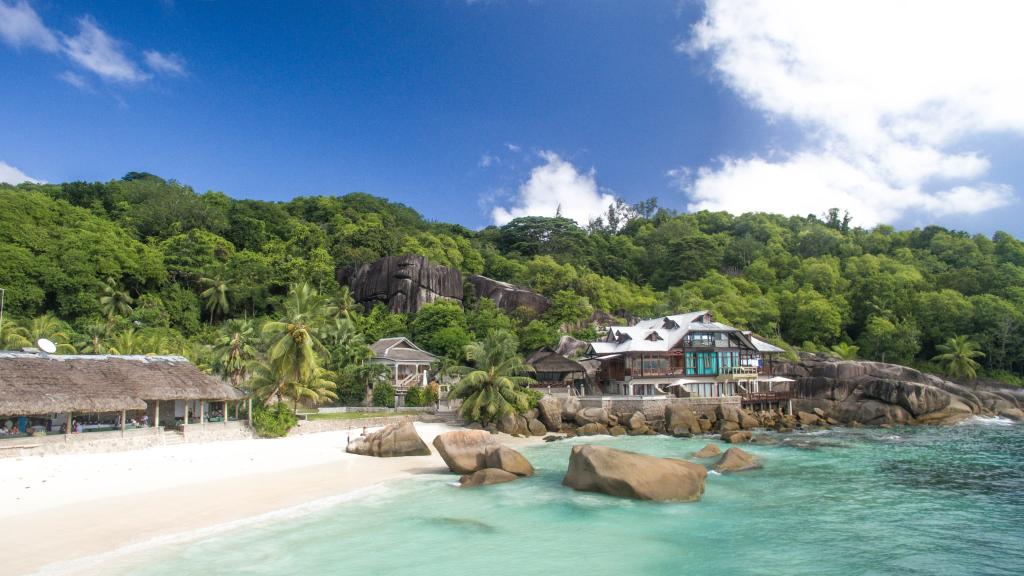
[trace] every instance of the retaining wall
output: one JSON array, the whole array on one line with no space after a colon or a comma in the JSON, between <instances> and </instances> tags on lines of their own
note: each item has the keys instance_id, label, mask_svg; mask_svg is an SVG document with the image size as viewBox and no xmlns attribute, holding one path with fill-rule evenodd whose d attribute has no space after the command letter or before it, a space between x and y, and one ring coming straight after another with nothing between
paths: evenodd
<instances>
[{"instance_id":1,"label":"retaining wall","mask_svg":"<svg viewBox=\"0 0 1024 576\"><path fill-rule=\"evenodd\" d=\"M386 426L397 423L417 421L421 418L419 414L412 415L351 419L319 420L300 420L296 426L289 431L288 435L292 436L306 434L347 430Z\"/></svg>"}]
</instances>

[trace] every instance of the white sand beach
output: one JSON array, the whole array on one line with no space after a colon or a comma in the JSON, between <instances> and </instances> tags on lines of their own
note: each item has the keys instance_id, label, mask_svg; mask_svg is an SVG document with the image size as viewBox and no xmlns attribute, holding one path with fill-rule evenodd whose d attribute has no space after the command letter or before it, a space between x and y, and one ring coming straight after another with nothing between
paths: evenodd
<instances>
[{"instance_id":1,"label":"white sand beach","mask_svg":"<svg viewBox=\"0 0 1024 576\"><path fill-rule=\"evenodd\" d=\"M59 565L62 573L75 573L73 561L163 537L195 531L342 494L404 476L448 471L436 452L430 456L398 458L372 458L345 453L347 432L329 432L269 440L247 440L175 445L139 451L0 459L0 525L5 526L0 562L8 575L28 574ZM417 431L429 445L437 434L453 429L445 424L416 424ZM540 441L500 435L503 443L520 444Z\"/></svg>"}]
</instances>

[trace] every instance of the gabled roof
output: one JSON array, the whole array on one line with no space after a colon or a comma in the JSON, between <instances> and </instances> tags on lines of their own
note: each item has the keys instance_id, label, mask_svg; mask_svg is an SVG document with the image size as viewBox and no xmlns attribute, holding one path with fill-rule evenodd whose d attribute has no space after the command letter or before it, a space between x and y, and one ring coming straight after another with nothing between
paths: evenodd
<instances>
[{"instance_id":1,"label":"gabled roof","mask_svg":"<svg viewBox=\"0 0 1024 576\"><path fill-rule=\"evenodd\" d=\"M370 346L374 359L385 360L396 362L423 363L431 363L437 360L437 356L421 349L408 339L404 337L382 338Z\"/></svg>"},{"instance_id":2,"label":"gabled roof","mask_svg":"<svg viewBox=\"0 0 1024 576\"><path fill-rule=\"evenodd\" d=\"M762 353L780 353L785 352L785 350L752 336L748 335L751 342L758 351Z\"/></svg>"},{"instance_id":3,"label":"gabled roof","mask_svg":"<svg viewBox=\"0 0 1024 576\"><path fill-rule=\"evenodd\" d=\"M543 347L530 355L524 362L533 367L536 372L585 372L585 368L580 364L559 354L548 347Z\"/></svg>"},{"instance_id":4,"label":"gabled roof","mask_svg":"<svg viewBox=\"0 0 1024 576\"><path fill-rule=\"evenodd\" d=\"M82 412L98 412L145 409L145 400L234 400L244 398L245 394L217 378L203 373L183 356L54 355L20 352L0 352L0 415L38 414L73 411Z\"/></svg>"},{"instance_id":5,"label":"gabled roof","mask_svg":"<svg viewBox=\"0 0 1024 576\"><path fill-rule=\"evenodd\" d=\"M726 332L734 335L752 348L756 347L743 332L733 327L712 320L708 310L698 311L638 321L634 326L615 326L609 327L604 341L590 343L590 351L595 354L607 354L629 352L665 352L677 346L688 332Z\"/></svg>"}]
</instances>

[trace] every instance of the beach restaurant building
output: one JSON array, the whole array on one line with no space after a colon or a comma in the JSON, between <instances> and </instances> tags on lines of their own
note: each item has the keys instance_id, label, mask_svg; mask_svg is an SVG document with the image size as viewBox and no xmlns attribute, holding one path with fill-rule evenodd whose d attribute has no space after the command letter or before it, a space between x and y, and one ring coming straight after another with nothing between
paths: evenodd
<instances>
[{"instance_id":1,"label":"beach restaurant building","mask_svg":"<svg viewBox=\"0 0 1024 576\"><path fill-rule=\"evenodd\" d=\"M248 434L247 422L252 406L244 393L215 377L205 374L185 358L178 356L54 355L35 352L0 352L0 456L27 453L114 449L118 446L137 447L221 436ZM95 444L102 441L118 445L103 447Z\"/></svg>"},{"instance_id":2,"label":"beach restaurant building","mask_svg":"<svg viewBox=\"0 0 1024 576\"><path fill-rule=\"evenodd\" d=\"M609 326L605 340L589 344L588 356L601 362L596 382L604 395L721 400L747 404L775 404L789 399L789 379L771 376L771 368L775 356L784 350L755 337L750 333L715 321L711 312L706 310L639 321L633 326Z\"/></svg>"}]
</instances>

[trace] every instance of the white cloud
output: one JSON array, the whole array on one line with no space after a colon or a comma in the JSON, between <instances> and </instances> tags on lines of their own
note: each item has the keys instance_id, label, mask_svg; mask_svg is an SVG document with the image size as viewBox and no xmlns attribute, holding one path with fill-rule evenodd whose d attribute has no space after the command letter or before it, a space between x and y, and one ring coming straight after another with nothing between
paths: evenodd
<instances>
[{"instance_id":1,"label":"white cloud","mask_svg":"<svg viewBox=\"0 0 1024 576\"><path fill-rule=\"evenodd\" d=\"M24 182L42 183L42 181L30 177L18 169L10 165L3 161L0 161L0 183L17 184Z\"/></svg>"},{"instance_id":2,"label":"white cloud","mask_svg":"<svg viewBox=\"0 0 1024 576\"><path fill-rule=\"evenodd\" d=\"M513 206L509 208L498 206L492 209L492 218L495 224L503 225L515 218L525 216L553 216L560 211L563 216L574 220L581 225L586 225L593 219L606 213L608 208L615 200L613 195L601 191L596 183L594 170L581 174L573 164L564 160L553 152L543 151L539 154L545 163L533 168L529 179L520 185Z\"/></svg>"},{"instance_id":3,"label":"white cloud","mask_svg":"<svg viewBox=\"0 0 1024 576\"><path fill-rule=\"evenodd\" d=\"M0 0L0 39L17 48L24 46L34 47L49 52L55 52L59 50L59 43L56 37L43 23L39 16L25 0L20 0L13 5Z\"/></svg>"},{"instance_id":4,"label":"white cloud","mask_svg":"<svg viewBox=\"0 0 1024 576\"><path fill-rule=\"evenodd\" d=\"M1024 79L1016 59L1024 52L1024 37L1017 29L1024 16L1024 3L987 0L957 2L857 0L824 2L791 0L755 0L742 3L708 0L704 17L682 49L694 55L709 54L720 80L770 118L790 119L806 131L802 149L772 161L760 157L724 158L718 166L701 168L686 188L691 196L690 208L732 211L767 210L792 214L819 213L830 207L848 208L860 225L892 221L913 209L935 214L978 213L1004 205L1014 196L1010 187L980 181L990 166L983 152L958 150L964 138L998 132L1024 134Z\"/></svg>"},{"instance_id":5,"label":"white cloud","mask_svg":"<svg viewBox=\"0 0 1024 576\"><path fill-rule=\"evenodd\" d=\"M148 67L155 72L173 76L186 76L185 63L183 58L176 54L163 54L154 50L148 50L144 52L145 63Z\"/></svg>"},{"instance_id":6,"label":"white cloud","mask_svg":"<svg viewBox=\"0 0 1024 576\"><path fill-rule=\"evenodd\" d=\"M66 71L58 76L58 78L74 87L81 89L85 89L88 88L88 82L82 76L71 71Z\"/></svg>"},{"instance_id":7,"label":"white cloud","mask_svg":"<svg viewBox=\"0 0 1024 576\"><path fill-rule=\"evenodd\" d=\"M487 168L501 163L501 159L498 156L484 153L478 162L478 167L483 168Z\"/></svg>"},{"instance_id":8,"label":"white cloud","mask_svg":"<svg viewBox=\"0 0 1024 576\"><path fill-rule=\"evenodd\" d=\"M91 17L86 16L78 19L79 31L78 35L72 37L66 36L63 39L65 54L78 64L106 80L129 83L143 81L149 78L123 51L120 42L106 34Z\"/></svg>"}]
</instances>

